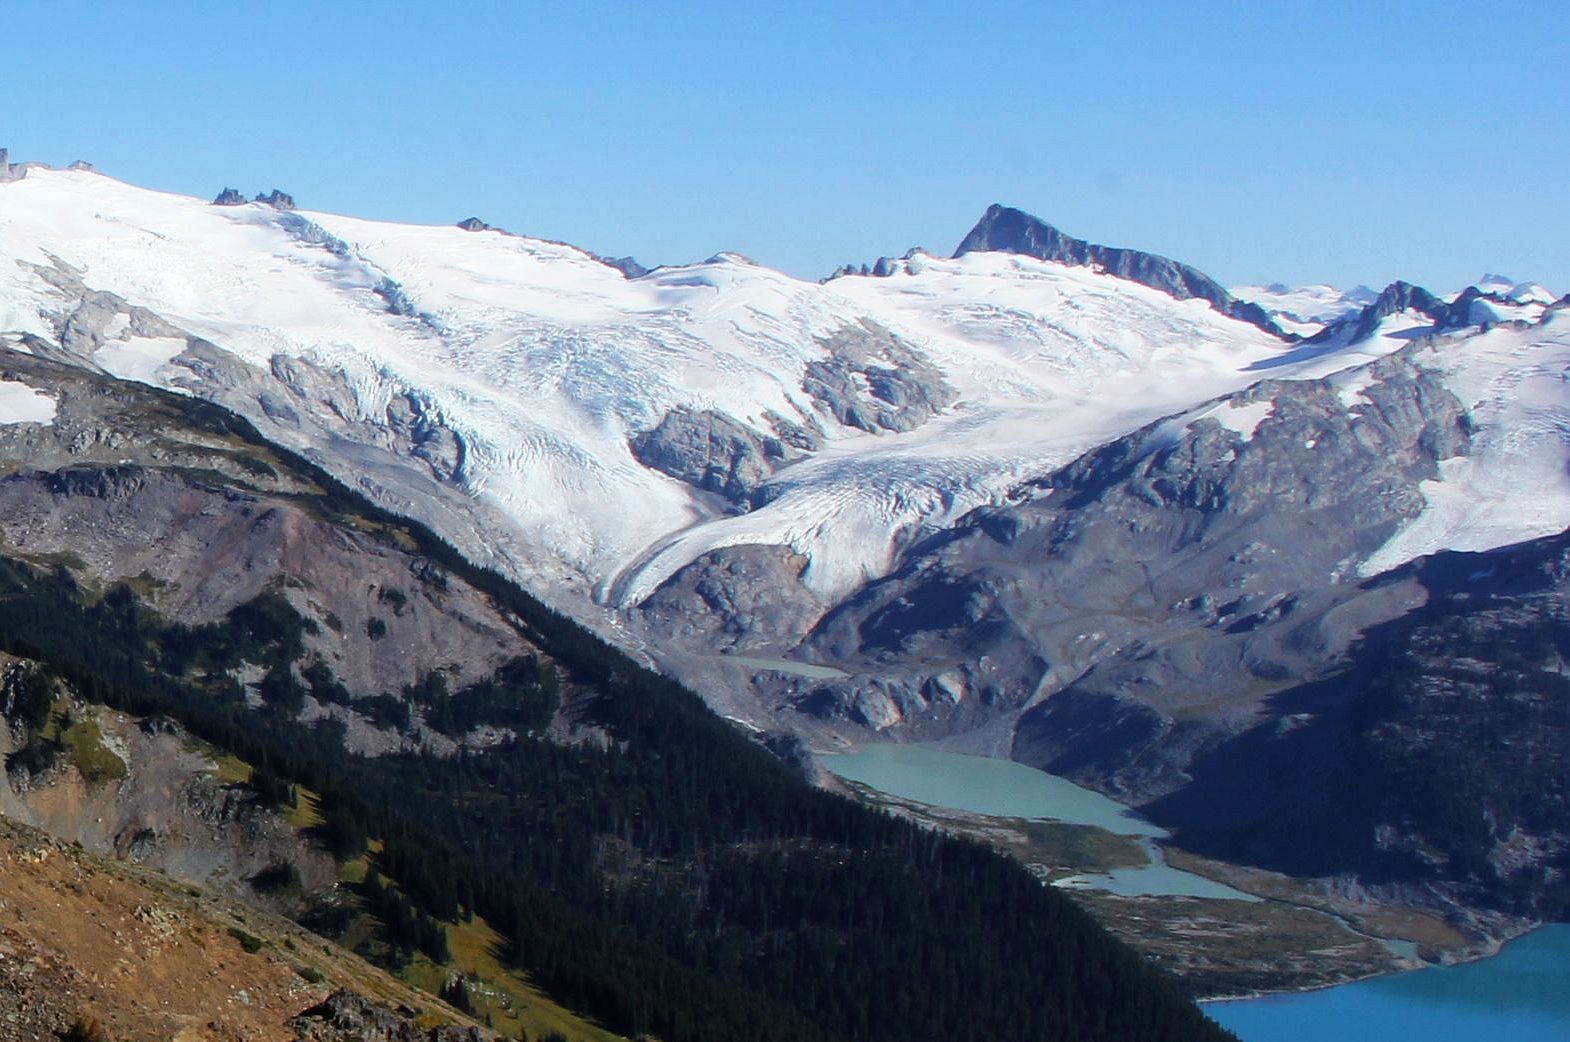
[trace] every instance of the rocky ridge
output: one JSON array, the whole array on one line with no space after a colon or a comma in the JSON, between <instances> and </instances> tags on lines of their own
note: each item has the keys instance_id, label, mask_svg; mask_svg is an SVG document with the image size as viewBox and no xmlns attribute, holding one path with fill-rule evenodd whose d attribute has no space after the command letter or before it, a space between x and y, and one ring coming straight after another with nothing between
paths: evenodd
<instances>
[{"instance_id":1,"label":"rocky ridge","mask_svg":"<svg viewBox=\"0 0 1570 1042\"><path fill-rule=\"evenodd\" d=\"M1003 251L1076 266L1095 266L1117 276L1170 293L1175 299L1201 298L1223 313L1256 326L1270 334L1288 337L1259 305L1235 299L1231 293L1204 273L1179 262L1137 250L1103 246L1067 235L1043 221L1017 209L994 203L955 249L955 257L977 251Z\"/></svg>"}]
</instances>

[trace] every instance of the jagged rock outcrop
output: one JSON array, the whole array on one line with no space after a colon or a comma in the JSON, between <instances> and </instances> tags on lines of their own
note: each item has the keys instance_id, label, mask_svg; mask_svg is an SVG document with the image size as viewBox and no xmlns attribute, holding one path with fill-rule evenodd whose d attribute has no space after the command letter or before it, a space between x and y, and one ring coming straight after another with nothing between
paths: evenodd
<instances>
[{"instance_id":1,"label":"jagged rock outcrop","mask_svg":"<svg viewBox=\"0 0 1570 1042\"><path fill-rule=\"evenodd\" d=\"M1047 223L1020 210L994 203L955 249L954 256L983 251L1009 252L1075 266L1095 266L1111 274L1164 291L1179 300L1197 298L1208 301L1216 310L1286 339L1286 335L1261 306L1238 299L1213 279L1188 265L1139 250L1103 246L1069 236Z\"/></svg>"},{"instance_id":2,"label":"jagged rock outcrop","mask_svg":"<svg viewBox=\"0 0 1570 1042\"><path fill-rule=\"evenodd\" d=\"M857 326L844 328L819 342L829 357L807 363L802 388L828 413L841 423L871 433L908 431L917 428L957 400L958 394L938 369L891 331L866 320Z\"/></svg>"},{"instance_id":3,"label":"jagged rock outcrop","mask_svg":"<svg viewBox=\"0 0 1570 1042\"><path fill-rule=\"evenodd\" d=\"M395 1010L350 991L339 989L315 1006L304 1011L290 1022L297 1033L295 1042L482 1042L495 1036L476 1027L461 1028L453 1025L442 1025L426 1029L417 1024L415 1010L404 1008Z\"/></svg>"},{"instance_id":4,"label":"jagged rock outcrop","mask_svg":"<svg viewBox=\"0 0 1570 1042\"><path fill-rule=\"evenodd\" d=\"M628 279L640 278L654 270L640 263L633 256L613 257L606 257L595 255L596 259L607 265L620 271Z\"/></svg>"},{"instance_id":5,"label":"jagged rock outcrop","mask_svg":"<svg viewBox=\"0 0 1570 1042\"><path fill-rule=\"evenodd\" d=\"M800 454L797 448L778 437L760 434L724 413L712 410L698 412L677 408L667 413L656 428L634 437L630 448L641 463L704 490L718 494L740 506L750 505L777 468Z\"/></svg>"},{"instance_id":6,"label":"jagged rock outcrop","mask_svg":"<svg viewBox=\"0 0 1570 1042\"><path fill-rule=\"evenodd\" d=\"M1432 319L1438 329L1444 329L1457 324L1450 304L1421 287L1402 281L1395 281L1380 292L1376 299L1355 315L1331 324L1310 339L1309 343L1321 343L1341 339L1351 342L1360 342L1373 334L1383 319L1409 310L1418 312ZM1469 310L1470 300L1460 310L1464 317Z\"/></svg>"},{"instance_id":7,"label":"jagged rock outcrop","mask_svg":"<svg viewBox=\"0 0 1570 1042\"><path fill-rule=\"evenodd\" d=\"M882 278L889 277L902 269L901 260L909 261L926 252L919 247L912 247L899 259L881 255L873 264L862 263L858 266L853 264L844 265L834 271L825 281L846 276L866 276Z\"/></svg>"},{"instance_id":8,"label":"jagged rock outcrop","mask_svg":"<svg viewBox=\"0 0 1570 1042\"><path fill-rule=\"evenodd\" d=\"M231 187L225 187L213 200L212 205L221 206L237 206L246 204L247 200L238 190Z\"/></svg>"},{"instance_id":9,"label":"jagged rock outcrop","mask_svg":"<svg viewBox=\"0 0 1570 1042\"><path fill-rule=\"evenodd\" d=\"M716 550L679 569L637 607L641 622L648 632L659 634L663 651L677 646L697 654L713 654L717 651L756 651L795 644L827 607L802 582L809 560L784 546L739 545Z\"/></svg>"},{"instance_id":10,"label":"jagged rock outcrop","mask_svg":"<svg viewBox=\"0 0 1570 1042\"><path fill-rule=\"evenodd\" d=\"M279 210L291 211L297 208L293 196L275 188L268 194L258 193L254 199L255 202L262 203Z\"/></svg>"},{"instance_id":11,"label":"jagged rock outcrop","mask_svg":"<svg viewBox=\"0 0 1570 1042\"><path fill-rule=\"evenodd\" d=\"M1329 325L1308 340L1308 344L1333 343L1358 343L1374 335L1386 318L1406 312L1414 312L1433 321L1433 332L1442 333L1473 326L1486 327L1500 320L1499 314L1491 305L1509 308L1514 302L1500 294L1469 286L1449 302L1420 286L1397 280L1381 291L1374 301L1355 314Z\"/></svg>"},{"instance_id":12,"label":"jagged rock outcrop","mask_svg":"<svg viewBox=\"0 0 1570 1042\"><path fill-rule=\"evenodd\" d=\"M466 231L475 232L494 230L492 226L476 217L472 216L458 222L456 226L461 229Z\"/></svg>"}]
</instances>

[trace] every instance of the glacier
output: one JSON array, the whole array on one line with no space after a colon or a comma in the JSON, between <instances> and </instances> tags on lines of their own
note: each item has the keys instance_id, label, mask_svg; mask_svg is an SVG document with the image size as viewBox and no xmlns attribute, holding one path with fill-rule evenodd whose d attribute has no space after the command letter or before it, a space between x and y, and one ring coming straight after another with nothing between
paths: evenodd
<instances>
[{"instance_id":1,"label":"glacier","mask_svg":"<svg viewBox=\"0 0 1570 1042\"><path fill-rule=\"evenodd\" d=\"M299 449L392 507L432 523L465 551L558 592L575 611L596 610L606 626L688 563L724 546L786 546L809 561L802 581L827 604L893 568L901 549L1107 442L1163 418L1208 415L1251 433L1270 403L1218 410L1216 403L1263 380L1339 379L1353 395L1366 365L1417 343L1475 411L1480 449L1426 491L1433 507L1363 566L1374 571L1443 547L1482 548L1569 526L1570 322L1542 287L1517 283L1487 299L1477 327L1440 329L1430 316L1406 310L1379 317L1371 336L1333 335L1372 301L1367 290L1240 288L1308 342L1281 338L1210 308L1098 270L994 251L947 258L915 250L876 277L843 274L820 283L793 278L730 253L633 277L575 246L487 229L408 225L253 203L231 206L140 188L92 171L35 167L0 188L0 341L19 351L62 342L69 326L81 361L117 375L224 401L281 443ZM631 443L674 410L720 413L767 438L788 429L808 432L808 446L778 467L748 510L640 463ZM932 368L953 395L937 414L886 426L846 421L847 410L891 411L876 382L905 358ZM812 374L831 364L852 369L848 405L812 391ZM387 432L400 422L449 447L439 468ZM301 371L330 376L344 393L314 402ZM867 342L865 357L834 353L847 335ZM238 370L215 385L215 356ZM416 493L439 487L441 514ZM397 465L426 483L398 484Z\"/></svg>"}]
</instances>

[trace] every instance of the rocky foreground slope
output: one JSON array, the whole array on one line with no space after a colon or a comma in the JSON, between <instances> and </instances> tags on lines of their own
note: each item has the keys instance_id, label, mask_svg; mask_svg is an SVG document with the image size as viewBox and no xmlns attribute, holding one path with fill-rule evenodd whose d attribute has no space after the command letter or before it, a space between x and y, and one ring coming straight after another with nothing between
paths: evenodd
<instances>
[{"instance_id":1,"label":"rocky foreground slope","mask_svg":"<svg viewBox=\"0 0 1570 1042\"><path fill-rule=\"evenodd\" d=\"M484 1034L453 1010L287 921L250 906L216 898L160 873L85 852L82 848L0 817L0 873L6 881L0 907L0 1034L17 1042L71 1038L120 1040L165 1039L180 1042L365 1042L477 1042Z\"/></svg>"}]
</instances>

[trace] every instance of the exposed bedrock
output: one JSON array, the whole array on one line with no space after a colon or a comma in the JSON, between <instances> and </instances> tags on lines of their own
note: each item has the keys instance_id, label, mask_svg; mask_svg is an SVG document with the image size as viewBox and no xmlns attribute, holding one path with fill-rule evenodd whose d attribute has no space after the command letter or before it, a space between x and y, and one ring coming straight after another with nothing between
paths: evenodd
<instances>
[{"instance_id":1,"label":"exposed bedrock","mask_svg":"<svg viewBox=\"0 0 1570 1042\"><path fill-rule=\"evenodd\" d=\"M776 649L792 647L823 612L825 606L802 582L809 560L783 546L739 545L711 551L677 571L637 607L641 626L665 645L674 645L695 653Z\"/></svg>"},{"instance_id":2,"label":"exposed bedrock","mask_svg":"<svg viewBox=\"0 0 1570 1042\"><path fill-rule=\"evenodd\" d=\"M872 433L912 431L958 399L957 392L927 359L893 333L878 324L865 320L854 326L848 326L819 341L828 357L808 363L803 381L803 387L824 411L844 425Z\"/></svg>"},{"instance_id":3,"label":"exposed bedrock","mask_svg":"<svg viewBox=\"0 0 1570 1042\"><path fill-rule=\"evenodd\" d=\"M1424 595L1420 608L1367 629L1335 668L1319 677L1281 686L1250 725L1201 751L1185 768L1191 780L1143 808L1194 850L1306 877L1355 870L1368 883L1422 884L1471 906L1486 905L1523 917L1560 917L1570 898L1570 723L1566 666L1570 647L1570 538L1563 534L1480 553L1441 553L1366 583L1367 589L1418 588Z\"/></svg>"},{"instance_id":4,"label":"exposed bedrock","mask_svg":"<svg viewBox=\"0 0 1570 1042\"><path fill-rule=\"evenodd\" d=\"M631 451L642 464L705 491L715 493L740 506L752 505L761 488L780 465L799 456L801 449L777 436L760 434L724 413L712 410L694 411L679 407L667 413L656 428L632 438ZM816 448L816 438L808 443Z\"/></svg>"},{"instance_id":5,"label":"exposed bedrock","mask_svg":"<svg viewBox=\"0 0 1570 1042\"><path fill-rule=\"evenodd\" d=\"M668 411L655 427L632 437L631 452L643 464L748 510L769 500L767 485L778 469L823 446L823 423L830 421L873 434L913 431L959 399L956 391L925 357L889 330L866 320L817 341L825 356L806 363L801 385L813 404L796 421L772 412L765 415L766 428L750 425L720 410L679 407Z\"/></svg>"}]
</instances>

